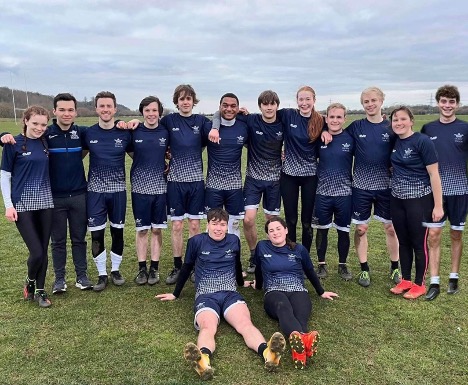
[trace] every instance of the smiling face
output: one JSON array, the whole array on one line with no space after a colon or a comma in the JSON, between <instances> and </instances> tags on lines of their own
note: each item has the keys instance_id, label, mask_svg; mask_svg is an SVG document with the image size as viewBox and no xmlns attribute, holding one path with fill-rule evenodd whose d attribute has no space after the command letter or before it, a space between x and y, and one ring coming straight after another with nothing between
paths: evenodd
<instances>
[{"instance_id":1,"label":"smiling face","mask_svg":"<svg viewBox=\"0 0 468 385\"><path fill-rule=\"evenodd\" d=\"M227 221L220 219L211 219L207 224L208 235L214 240L219 241L225 238L226 235L228 230L228 225Z\"/></svg>"},{"instance_id":2,"label":"smiling face","mask_svg":"<svg viewBox=\"0 0 468 385\"><path fill-rule=\"evenodd\" d=\"M259 107L262 115L263 120L267 122L273 122L276 120L276 116L278 108L278 104L276 102L272 102L267 104L261 103Z\"/></svg>"},{"instance_id":3,"label":"smiling face","mask_svg":"<svg viewBox=\"0 0 468 385\"><path fill-rule=\"evenodd\" d=\"M194 101L192 96L187 94L183 91L178 98L177 101L177 107L179 111L179 113L183 116L190 116L192 113L193 108L194 104Z\"/></svg>"},{"instance_id":4,"label":"smiling face","mask_svg":"<svg viewBox=\"0 0 468 385\"><path fill-rule=\"evenodd\" d=\"M381 116L381 109L383 104L383 100L379 94L375 91L371 91L362 95L361 99L361 103L364 109L367 116L372 117Z\"/></svg>"},{"instance_id":5,"label":"smiling face","mask_svg":"<svg viewBox=\"0 0 468 385\"><path fill-rule=\"evenodd\" d=\"M279 247L284 246L286 243L286 237L288 233L288 229L282 225L279 221L271 221L268 225L268 230L267 235L269 239L274 246Z\"/></svg>"},{"instance_id":6,"label":"smiling face","mask_svg":"<svg viewBox=\"0 0 468 385\"><path fill-rule=\"evenodd\" d=\"M345 123L345 112L346 111L341 108L329 108L331 109L327 112L326 121L326 122L328 126L328 130L330 134L334 135L342 132L343 128L343 124Z\"/></svg>"},{"instance_id":7,"label":"smiling face","mask_svg":"<svg viewBox=\"0 0 468 385\"><path fill-rule=\"evenodd\" d=\"M459 104L456 99L457 98L452 98L441 96L437 104L439 111L440 116L445 120L443 121L450 121L455 120L455 115L457 110L459 106Z\"/></svg>"},{"instance_id":8,"label":"smiling face","mask_svg":"<svg viewBox=\"0 0 468 385\"><path fill-rule=\"evenodd\" d=\"M67 129L70 127L77 115L77 111L76 110L74 101L66 101L62 100L57 102L56 108L53 111L54 115L56 116L58 125L63 129Z\"/></svg>"},{"instance_id":9,"label":"smiling face","mask_svg":"<svg viewBox=\"0 0 468 385\"><path fill-rule=\"evenodd\" d=\"M403 110L399 110L392 114L392 129L402 140L412 135L413 133L412 129L414 122L410 115L409 115L407 111Z\"/></svg>"},{"instance_id":10,"label":"smiling face","mask_svg":"<svg viewBox=\"0 0 468 385\"><path fill-rule=\"evenodd\" d=\"M315 95L310 91L306 90L302 90L297 93L297 105L301 115L305 117L310 117L315 103Z\"/></svg>"},{"instance_id":11,"label":"smiling face","mask_svg":"<svg viewBox=\"0 0 468 385\"><path fill-rule=\"evenodd\" d=\"M46 130L48 121L48 117L44 115L33 114L29 119L24 119L24 123L26 127L25 134L27 138L33 139L37 139L41 137Z\"/></svg>"},{"instance_id":12,"label":"smiling face","mask_svg":"<svg viewBox=\"0 0 468 385\"><path fill-rule=\"evenodd\" d=\"M96 112L101 120L105 123L111 122L113 119L117 111L116 107L112 98L99 98L96 102Z\"/></svg>"},{"instance_id":13,"label":"smiling face","mask_svg":"<svg viewBox=\"0 0 468 385\"><path fill-rule=\"evenodd\" d=\"M159 118L159 107L157 102L152 102L143 108L142 113L143 113L144 121L145 126L149 128L154 128L158 126Z\"/></svg>"},{"instance_id":14,"label":"smiling face","mask_svg":"<svg viewBox=\"0 0 468 385\"><path fill-rule=\"evenodd\" d=\"M220 111L222 118L223 118L227 120L232 120L237 117L236 116L239 111L239 107L238 103L236 99L232 97L223 97L223 98L220 105Z\"/></svg>"}]
</instances>

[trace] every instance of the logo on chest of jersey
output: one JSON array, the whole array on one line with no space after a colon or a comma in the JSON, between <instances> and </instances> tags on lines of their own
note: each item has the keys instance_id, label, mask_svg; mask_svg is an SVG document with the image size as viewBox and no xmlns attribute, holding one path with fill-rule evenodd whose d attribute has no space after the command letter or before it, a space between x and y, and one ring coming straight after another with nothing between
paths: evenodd
<instances>
[{"instance_id":1,"label":"logo on chest of jersey","mask_svg":"<svg viewBox=\"0 0 468 385\"><path fill-rule=\"evenodd\" d=\"M295 254L288 254L288 261L295 262L297 257Z\"/></svg>"},{"instance_id":2,"label":"logo on chest of jersey","mask_svg":"<svg viewBox=\"0 0 468 385\"><path fill-rule=\"evenodd\" d=\"M255 131L256 134L259 135L263 135L263 132L259 131Z\"/></svg>"},{"instance_id":3,"label":"logo on chest of jersey","mask_svg":"<svg viewBox=\"0 0 468 385\"><path fill-rule=\"evenodd\" d=\"M359 134L359 138L366 138L366 134Z\"/></svg>"},{"instance_id":4,"label":"logo on chest of jersey","mask_svg":"<svg viewBox=\"0 0 468 385\"><path fill-rule=\"evenodd\" d=\"M297 128L297 125L291 123L290 126L290 127L295 128Z\"/></svg>"},{"instance_id":5,"label":"logo on chest of jersey","mask_svg":"<svg viewBox=\"0 0 468 385\"><path fill-rule=\"evenodd\" d=\"M199 126L193 126L192 129L193 129L193 133L195 134L199 134L200 132Z\"/></svg>"},{"instance_id":6,"label":"logo on chest of jersey","mask_svg":"<svg viewBox=\"0 0 468 385\"><path fill-rule=\"evenodd\" d=\"M136 138L135 143L141 143L144 141L141 139L137 139Z\"/></svg>"},{"instance_id":7,"label":"logo on chest of jersey","mask_svg":"<svg viewBox=\"0 0 468 385\"><path fill-rule=\"evenodd\" d=\"M346 143L342 144L342 151L345 152L349 152L350 150L350 145L349 143Z\"/></svg>"},{"instance_id":8,"label":"logo on chest of jersey","mask_svg":"<svg viewBox=\"0 0 468 385\"><path fill-rule=\"evenodd\" d=\"M463 143L463 139L464 135L460 133L456 133L455 135L454 133L455 139L455 143Z\"/></svg>"},{"instance_id":9,"label":"logo on chest of jersey","mask_svg":"<svg viewBox=\"0 0 468 385\"><path fill-rule=\"evenodd\" d=\"M58 136L59 135L49 135L48 138L51 139L52 139Z\"/></svg>"},{"instance_id":10,"label":"logo on chest of jersey","mask_svg":"<svg viewBox=\"0 0 468 385\"><path fill-rule=\"evenodd\" d=\"M283 132L277 132L276 135L276 139L281 140L282 140L283 136Z\"/></svg>"},{"instance_id":11,"label":"logo on chest of jersey","mask_svg":"<svg viewBox=\"0 0 468 385\"><path fill-rule=\"evenodd\" d=\"M226 251L225 252L225 258L232 258L234 257L233 253L235 252L231 249L230 249Z\"/></svg>"},{"instance_id":12,"label":"logo on chest of jersey","mask_svg":"<svg viewBox=\"0 0 468 385\"><path fill-rule=\"evenodd\" d=\"M390 135L387 133L383 133L382 136L382 141L385 142L389 142Z\"/></svg>"},{"instance_id":13,"label":"logo on chest of jersey","mask_svg":"<svg viewBox=\"0 0 468 385\"><path fill-rule=\"evenodd\" d=\"M179 131L181 130L177 127L173 127L172 130L173 131Z\"/></svg>"},{"instance_id":14,"label":"logo on chest of jersey","mask_svg":"<svg viewBox=\"0 0 468 385\"><path fill-rule=\"evenodd\" d=\"M430 137L431 140L435 140L439 137L435 136Z\"/></svg>"},{"instance_id":15,"label":"logo on chest of jersey","mask_svg":"<svg viewBox=\"0 0 468 385\"><path fill-rule=\"evenodd\" d=\"M238 136L237 139L237 143L240 144L244 144L244 137L242 136Z\"/></svg>"},{"instance_id":16,"label":"logo on chest of jersey","mask_svg":"<svg viewBox=\"0 0 468 385\"><path fill-rule=\"evenodd\" d=\"M202 251L201 254L204 255L209 255L210 253L210 251Z\"/></svg>"},{"instance_id":17,"label":"logo on chest of jersey","mask_svg":"<svg viewBox=\"0 0 468 385\"><path fill-rule=\"evenodd\" d=\"M159 138L159 145L165 147L166 143L166 138Z\"/></svg>"},{"instance_id":18,"label":"logo on chest of jersey","mask_svg":"<svg viewBox=\"0 0 468 385\"><path fill-rule=\"evenodd\" d=\"M98 140L90 140L90 144L94 144L98 143Z\"/></svg>"},{"instance_id":19,"label":"logo on chest of jersey","mask_svg":"<svg viewBox=\"0 0 468 385\"><path fill-rule=\"evenodd\" d=\"M70 133L70 139L79 139L79 135L78 137L77 132L76 130L72 130Z\"/></svg>"},{"instance_id":20,"label":"logo on chest of jersey","mask_svg":"<svg viewBox=\"0 0 468 385\"><path fill-rule=\"evenodd\" d=\"M326 149L329 147L326 145L324 145L319 147L322 149Z\"/></svg>"},{"instance_id":21,"label":"logo on chest of jersey","mask_svg":"<svg viewBox=\"0 0 468 385\"><path fill-rule=\"evenodd\" d=\"M117 138L113 140L115 141L115 147L123 147L122 139Z\"/></svg>"},{"instance_id":22,"label":"logo on chest of jersey","mask_svg":"<svg viewBox=\"0 0 468 385\"><path fill-rule=\"evenodd\" d=\"M411 148L407 148L409 149L404 150L404 154L403 157L404 159L408 159L411 158L413 151Z\"/></svg>"},{"instance_id":23,"label":"logo on chest of jersey","mask_svg":"<svg viewBox=\"0 0 468 385\"><path fill-rule=\"evenodd\" d=\"M30 151L22 153L22 156L30 156L31 154L31 152Z\"/></svg>"},{"instance_id":24,"label":"logo on chest of jersey","mask_svg":"<svg viewBox=\"0 0 468 385\"><path fill-rule=\"evenodd\" d=\"M270 258L273 256L270 254L264 254L264 256L263 254L264 258Z\"/></svg>"}]
</instances>

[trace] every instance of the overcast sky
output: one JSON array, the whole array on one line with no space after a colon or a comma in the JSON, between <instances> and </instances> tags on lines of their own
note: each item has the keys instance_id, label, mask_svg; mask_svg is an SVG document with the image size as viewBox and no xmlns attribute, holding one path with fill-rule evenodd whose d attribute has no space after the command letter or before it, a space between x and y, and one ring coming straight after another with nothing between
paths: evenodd
<instances>
[{"instance_id":1,"label":"overcast sky","mask_svg":"<svg viewBox=\"0 0 468 385\"><path fill-rule=\"evenodd\" d=\"M468 104L468 3L464 0L441 1L425 0L302 1L188 0L145 1L129 0L34 0L0 0L0 85L52 95L62 92L71 92L80 100L91 97L103 89L116 93L118 102L136 110L142 97L153 95L160 97L164 105L173 109L172 94L177 84L188 83L195 87L200 102L195 111L207 113L217 109L222 93L235 92L243 105L256 112L258 93L270 88L278 92L282 107L294 107L296 90L303 85L310 85L316 90L318 109L325 109L330 101L343 103L350 108L360 108L359 96L362 89L374 85L381 87L386 95L385 105L400 103L428 105L438 86L448 83L457 85L462 93L462 103Z\"/></svg>"}]
</instances>

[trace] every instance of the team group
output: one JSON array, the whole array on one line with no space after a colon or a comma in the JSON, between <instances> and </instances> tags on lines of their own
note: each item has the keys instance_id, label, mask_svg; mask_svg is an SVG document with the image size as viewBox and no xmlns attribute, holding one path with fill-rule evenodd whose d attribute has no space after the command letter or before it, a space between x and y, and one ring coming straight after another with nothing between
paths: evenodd
<instances>
[{"instance_id":1,"label":"team group","mask_svg":"<svg viewBox=\"0 0 468 385\"><path fill-rule=\"evenodd\" d=\"M145 121L115 122L116 98L111 92L98 92L94 101L100 122L88 128L75 125L76 100L71 94L58 94L54 100L54 121L48 128L49 113L43 107L33 106L25 111L23 133L17 136L2 134L4 146L1 170L1 184L7 219L15 223L29 251L28 274L24 287L24 298L36 300L41 307L49 307L51 302L44 289L48 261L47 252L50 237L55 277L52 293L66 292L65 270L67 229L70 233L77 288L101 291L108 285L107 260L104 233L108 219L112 239L110 253L112 283L122 286L125 281L120 272L124 243L123 232L126 210L125 153L133 158L130 175L132 207L136 225L136 248L139 267L135 283L152 285L159 282L159 261L162 243L162 232L170 215L174 267L166 279L167 284L177 284L174 293L158 295L163 301L177 298L189 277L196 283L195 326L200 329L198 344L188 344L184 352L202 378L211 378L213 373L209 362L214 346L214 334L221 315L243 335L247 344L264 358L268 369L275 369L286 342L280 333L275 333L268 343L252 324L245 302L236 291L236 284L265 290L265 311L278 321L283 333L289 336L295 366L301 369L316 350L318 332L307 332L307 322L311 312L310 299L304 285L304 271L319 295L330 300L337 294L324 291L319 279L328 276L326 257L329 228L336 228L338 235L339 276L348 281L353 278L346 264L349 251L351 222L356 225L354 240L361 267L358 283L365 287L370 285L367 232L373 209L374 218L383 223L390 259L390 276L396 285L390 291L413 299L424 295L427 300L434 300L440 292L439 268L441 232L446 219L451 222L452 260L448 293L456 293L462 248L462 233L468 208L468 188L466 164L468 149L468 124L455 117L461 99L456 86L439 87L436 94L440 114L438 120L425 125L420 134L413 131L414 118L408 107L395 108L389 121L382 116L383 92L375 86L364 90L360 98L367 118L355 121L345 130L346 108L340 103L330 104L324 117L315 110L315 91L309 86L297 90L297 109L279 109L280 101L275 91L263 91L258 98L259 114L239 113L239 101L235 94L227 93L221 97L219 110L210 122L205 116L191 113L198 101L195 91L190 85L180 85L174 91L173 102L179 112L162 117L163 107L157 96L143 98L139 107ZM245 281L240 262L239 220L251 253L247 273L255 273L255 281ZM98 272L98 282L93 285L88 278L85 240L87 227L91 233L92 253ZM257 242L256 215L262 200L268 240ZM313 239L312 227L316 228L317 274L314 269L309 255ZM243 146L248 147L246 177L242 185L241 161ZM189 239L183 264L183 231L185 218L188 222ZM301 245L295 244L300 195ZM202 152L206 146L208 154L207 178L204 182ZM88 151L90 157L88 178L86 182L82 158ZM429 262L432 280L427 293L424 279ZM207 233L200 234L200 220L207 217ZM286 300L292 305L288 311L277 306ZM146 265L149 233L151 262ZM279 217L281 201L286 221ZM414 258L415 278L411 273Z\"/></svg>"}]
</instances>

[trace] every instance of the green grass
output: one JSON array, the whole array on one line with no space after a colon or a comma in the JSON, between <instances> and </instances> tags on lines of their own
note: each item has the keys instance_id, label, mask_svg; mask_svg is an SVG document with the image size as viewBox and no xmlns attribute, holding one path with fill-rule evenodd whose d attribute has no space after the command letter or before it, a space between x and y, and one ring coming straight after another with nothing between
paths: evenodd
<instances>
[{"instance_id":1,"label":"green grass","mask_svg":"<svg viewBox=\"0 0 468 385\"><path fill-rule=\"evenodd\" d=\"M0 219L0 310L0 384L68 384L72 385L111 384L201 384L196 374L182 359L182 349L187 341L196 341L197 334L193 327L193 285L188 281L180 299L170 303L157 302L153 295L172 291L173 287L162 283L152 287L138 287L132 282L137 270L134 236L134 224L129 203L125 233L125 247L122 272L128 282L120 288L110 285L103 293L83 292L73 287L73 267L70 257L67 264L69 288L66 294L52 297L53 305L50 309L40 309L34 304L23 301L21 290L26 271L27 250L15 226L4 219ZM212 384L283 384L466 384L466 359L468 352L468 304L467 289L468 259L462 258L461 292L453 297L442 293L435 302L408 301L390 294L389 263L381 224L372 221L369 236L369 262L371 267L372 283L368 289L361 288L356 281L344 282L336 274L337 258L335 233L331 232L328 260L330 276L324 282L325 289L339 292L340 298L332 302L318 298L308 283L314 306L309 328L319 330L321 337L318 356L304 371L295 371L288 351L277 374L264 373L260 358L246 347L232 328L221 321L217 336L217 346L213 362L216 372ZM277 323L267 317L263 309L261 292L240 288L252 312L252 319L267 338L278 329ZM442 290L446 289L450 258L449 235L445 230L442 248ZM164 278L172 266L172 256L168 229L164 234L161 273ZM350 269L356 275L360 269L355 252L351 250L349 260ZM0 131L16 132L14 123L0 120ZM97 273L89 251L89 273L94 279ZM51 288L54 276L50 265L46 288ZM264 235L261 229L263 221L259 214L258 225L260 240ZM90 119L79 123L88 124L97 121ZM436 118L424 116L426 121ZM248 256L244 250L244 263ZM110 244L108 233L106 243Z\"/></svg>"}]
</instances>

